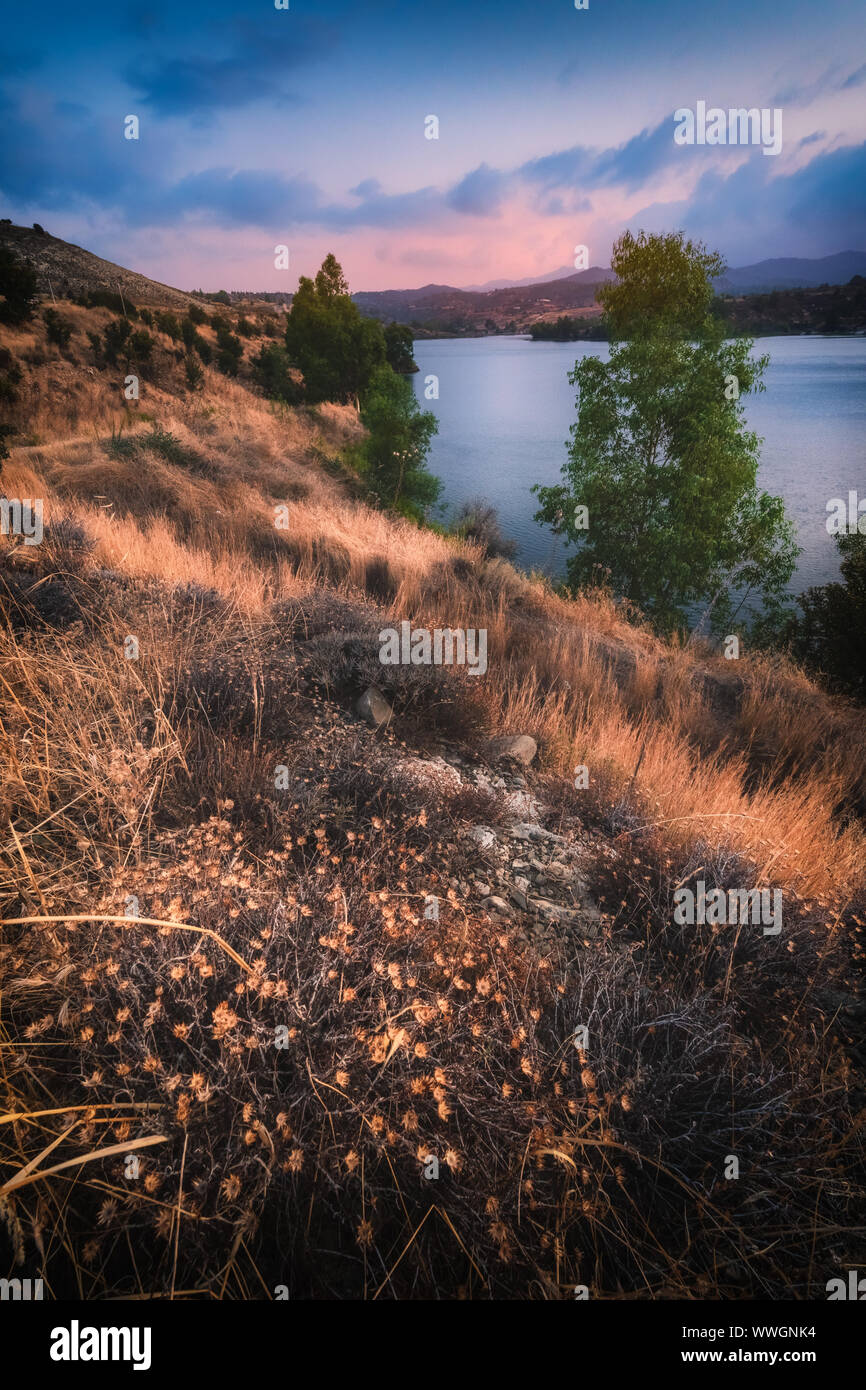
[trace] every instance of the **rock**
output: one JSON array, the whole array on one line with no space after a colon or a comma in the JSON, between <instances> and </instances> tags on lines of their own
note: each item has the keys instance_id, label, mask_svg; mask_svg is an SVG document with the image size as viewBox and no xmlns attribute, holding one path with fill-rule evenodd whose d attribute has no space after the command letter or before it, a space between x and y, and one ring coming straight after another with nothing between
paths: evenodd
<instances>
[{"instance_id":1,"label":"rock","mask_svg":"<svg viewBox=\"0 0 866 1390\"><path fill-rule=\"evenodd\" d=\"M493 739L488 745L489 754L493 760L510 759L528 767L535 758L537 751L537 744L531 736L525 734L504 736Z\"/></svg>"},{"instance_id":2,"label":"rock","mask_svg":"<svg viewBox=\"0 0 866 1390\"><path fill-rule=\"evenodd\" d=\"M483 850L493 849L497 842L496 833L488 827L481 825L477 825L470 828L467 833L467 838L471 839Z\"/></svg>"},{"instance_id":3,"label":"rock","mask_svg":"<svg viewBox=\"0 0 866 1390\"><path fill-rule=\"evenodd\" d=\"M355 708L358 715L372 727L379 728L387 726L393 715L393 709L378 687L370 685L357 702Z\"/></svg>"},{"instance_id":4,"label":"rock","mask_svg":"<svg viewBox=\"0 0 866 1390\"><path fill-rule=\"evenodd\" d=\"M432 787L440 791L457 791L462 785L462 780L455 768L440 758L428 760L415 757L406 757L394 765L394 772L416 786Z\"/></svg>"},{"instance_id":5,"label":"rock","mask_svg":"<svg viewBox=\"0 0 866 1390\"><path fill-rule=\"evenodd\" d=\"M523 823L513 826L508 832L511 838L523 842L529 842L540 838L536 831L540 828L530 823Z\"/></svg>"},{"instance_id":6,"label":"rock","mask_svg":"<svg viewBox=\"0 0 866 1390\"><path fill-rule=\"evenodd\" d=\"M538 816L541 810L541 805L530 793L522 791L507 792L503 800L508 813L520 817L524 823Z\"/></svg>"},{"instance_id":7,"label":"rock","mask_svg":"<svg viewBox=\"0 0 866 1390\"><path fill-rule=\"evenodd\" d=\"M512 885L510 889L510 894L517 907L524 911L528 910L529 900L526 892L516 885Z\"/></svg>"},{"instance_id":8,"label":"rock","mask_svg":"<svg viewBox=\"0 0 866 1390\"><path fill-rule=\"evenodd\" d=\"M491 896L484 900L483 906L487 909L498 913L505 916L512 916L513 914L511 907L502 897L496 896Z\"/></svg>"}]
</instances>

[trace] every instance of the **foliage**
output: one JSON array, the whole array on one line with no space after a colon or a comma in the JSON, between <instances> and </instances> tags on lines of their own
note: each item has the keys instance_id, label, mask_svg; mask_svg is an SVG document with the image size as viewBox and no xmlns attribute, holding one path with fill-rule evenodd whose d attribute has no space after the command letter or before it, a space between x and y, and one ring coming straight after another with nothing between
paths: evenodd
<instances>
[{"instance_id":1,"label":"foliage","mask_svg":"<svg viewBox=\"0 0 866 1390\"><path fill-rule=\"evenodd\" d=\"M414 360L413 353L414 341L412 331L407 325L396 323L389 323L384 329L386 357L389 364L396 373L412 373L417 371L417 365Z\"/></svg>"},{"instance_id":2,"label":"foliage","mask_svg":"<svg viewBox=\"0 0 866 1390\"><path fill-rule=\"evenodd\" d=\"M0 246L0 322L13 326L19 326L31 317L38 286L37 275L31 264L26 261L22 261L8 248Z\"/></svg>"},{"instance_id":3,"label":"foliage","mask_svg":"<svg viewBox=\"0 0 866 1390\"><path fill-rule=\"evenodd\" d=\"M792 622L789 632L792 649L797 658L826 675L833 687L862 701L866 700L866 535L857 531L836 536L841 556L842 581L809 588L797 601L803 613Z\"/></svg>"},{"instance_id":4,"label":"foliage","mask_svg":"<svg viewBox=\"0 0 866 1390\"><path fill-rule=\"evenodd\" d=\"M68 347L73 331L73 325L69 320L64 318L53 307L45 310L43 315L48 341L62 350Z\"/></svg>"},{"instance_id":5,"label":"foliage","mask_svg":"<svg viewBox=\"0 0 866 1390\"><path fill-rule=\"evenodd\" d=\"M201 390L204 382L204 373L201 366L192 353L188 353L185 359L185 375L188 388L193 391Z\"/></svg>"},{"instance_id":6,"label":"foliage","mask_svg":"<svg viewBox=\"0 0 866 1390\"><path fill-rule=\"evenodd\" d=\"M518 548L516 541L504 536L501 530L496 508L484 499L479 497L464 502L456 515L453 525L454 534L482 545L488 556L512 559Z\"/></svg>"},{"instance_id":7,"label":"foliage","mask_svg":"<svg viewBox=\"0 0 866 1390\"><path fill-rule=\"evenodd\" d=\"M175 314L170 311L158 311L156 314L156 324L159 330L167 335L175 342L181 340L181 326Z\"/></svg>"},{"instance_id":8,"label":"foliage","mask_svg":"<svg viewBox=\"0 0 866 1390\"><path fill-rule=\"evenodd\" d=\"M220 320L217 329L217 365L220 371L226 375L237 376L240 363L243 353L243 345L238 337L231 333L228 323L224 320Z\"/></svg>"},{"instance_id":9,"label":"foliage","mask_svg":"<svg viewBox=\"0 0 866 1390\"><path fill-rule=\"evenodd\" d=\"M306 399L313 404L324 401L349 402L365 391L376 368L385 362L385 336L381 325L375 320L363 318L351 298L342 270L333 255L329 253L315 278L301 277L286 326L286 345L292 362L300 368L304 378Z\"/></svg>"},{"instance_id":10,"label":"foliage","mask_svg":"<svg viewBox=\"0 0 866 1390\"><path fill-rule=\"evenodd\" d=\"M599 566L608 571L613 590L645 609L662 630L686 623L686 606L707 603L712 625L727 628L753 592L760 595L765 609L778 610L798 554L782 500L756 490L759 438L745 429L741 396L760 389L768 358L751 358L752 340L725 341L723 325L708 312L712 297L711 277L721 272L721 259L677 235L632 237L628 232L614 246L613 265L620 279L604 287L605 317L612 337L609 361L592 355L578 362L568 379L578 387L578 417L573 425L563 485L535 488L542 505L536 517L580 547L568 562L568 581L576 588L590 581Z\"/></svg>"},{"instance_id":11,"label":"foliage","mask_svg":"<svg viewBox=\"0 0 866 1390\"><path fill-rule=\"evenodd\" d=\"M439 496L443 483L427 469L426 459L432 437L437 431L436 417L430 412L420 412L411 384L385 363L376 369L361 403L361 419L369 434L350 454L372 493L381 504L391 507L405 515L420 519Z\"/></svg>"},{"instance_id":12,"label":"foliage","mask_svg":"<svg viewBox=\"0 0 866 1390\"><path fill-rule=\"evenodd\" d=\"M270 399L280 400L288 404L297 404L302 398L302 390L291 374L288 351L278 343L269 343L262 346L257 354L249 360L254 381Z\"/></svg>"}]
</instances>

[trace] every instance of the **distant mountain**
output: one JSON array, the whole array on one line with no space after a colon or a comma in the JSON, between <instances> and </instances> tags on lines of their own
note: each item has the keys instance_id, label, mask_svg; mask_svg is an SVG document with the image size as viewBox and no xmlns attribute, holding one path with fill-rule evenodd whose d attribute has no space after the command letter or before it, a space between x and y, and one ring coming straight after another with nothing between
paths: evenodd
<instances>
[{"instance_id":1,"label":"distant mountain","mask_svg":"<svg viewBox=\"0 0 866 1390\"><path fill-rule=\"evenodd\" d=\"M463 286L463 289L469 292L487 292L498 289L519 288L546 283L565 278L582 278L588 283L599 283L613 277L609 268L592 267L577 274L572 266L563 266L557 270L546 274L514 280L492 280L480 285Z\"/></svg>"},{"instance_id":2,"label":"distant mountain","mask_svg":"<svg viewBox=\"0 0 866 1390\"><path fill-rule=\"evenodd\" d=\"M596 312L596 292L599 285L612 277L612 271L597 267L549 281L538 281L496 289L470 291L442 285L427 285L415 290L359 291L352 296L362 313L383 320L418 325L432 325L445 332L465 333L522 331L528 323L546 315L571 311Z\"/></svg>"},{"instance_id":3,"label":"distant mountain","mask_svg":"<svg viewBox=\"0 0 866 1390\"><path fill-rule=\"evenodd\" d=\"M764 260L752 265L729 269L715 284L719 293L760 293L780 289L817 287L823 284L836 285L846 284L855 275L866 275L866 252L846 251L816 259L804 258L776 258Z\"/></svg>"}]
</instances>

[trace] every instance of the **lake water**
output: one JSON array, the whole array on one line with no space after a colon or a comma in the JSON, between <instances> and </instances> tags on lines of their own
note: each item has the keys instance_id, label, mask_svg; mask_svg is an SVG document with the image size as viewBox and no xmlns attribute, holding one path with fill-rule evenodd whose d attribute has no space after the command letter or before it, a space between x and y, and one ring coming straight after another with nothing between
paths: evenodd
<instances>
[{"instance_id":1,"label":"lake water","mask_svg":"<svg viewBox=\"0 0 866 1390\"><path fill-rule=\"evenodd\" d=\"M519 543L518 565L564 574L565 544L532 520L538 503L530 491L532 483L558 483L575 409L575 390L566 379L576 360L589 354L608 356L606 343L535 343L524 337L490 338L416 341L414 355L421 371L412 378L420 404L436 414L440 425L429 456L430 469L443 479L446 515L450 520L460 502L481 495L496 506L503 531ZM866 495L866 338L775 337L756 340L755 353L771 356L763 394L743 398L748 425L763 438L758 483L763 490L783 497L803 551L790 587L792 592L839 577L837 547L826 529L828 501L855 489L861 499ZM439 378L439 400L424 399L424 379L429 373Z\"/></svg>"}]
</instances>

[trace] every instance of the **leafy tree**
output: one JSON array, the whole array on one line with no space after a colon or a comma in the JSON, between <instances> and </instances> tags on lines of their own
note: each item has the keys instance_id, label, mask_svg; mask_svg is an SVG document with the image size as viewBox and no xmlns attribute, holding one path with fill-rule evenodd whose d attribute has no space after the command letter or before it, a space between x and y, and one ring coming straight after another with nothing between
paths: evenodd
<instances>
[{"instance_id":1,"label":"leafy tree","mask_svg":"<svg viewBox=\"0 0 866 1390\"><path fill-rule=\"evenodd\" d=\"M568 561L568 582L577 587L605 569L614 590L644 608L664 631L686 623L686 605L705 604L713 626L727 628L753 592L760 594L765 612L779 613L798 552L781 499L756 490L759 438L745 429L741 396L760 389L768 358L752 359L749 338L726 343L724 325L711 314L712 279L725 269L721 258L677 235L624 234L615 245L611 265L619 278L599 291L611 340L609 361L586 356L568 377L578 387L577 412L561 485L535 488L542 506L536 516L580 548Z\"/></svg>"},{"instance_id":2,"label":"leafy tree","mask_svg":"<svg viewBox=\"0 0 866 1390\"><path fill-rule=\"evenodd\" d=\"M31 317L37 293L38 282L36 272L28 261L23 262L8 248L0 246L0 322L8 325L17 326L25 322Z\"/></svg>"},{"instance_id":3,"label":"leafy tree","mask_svg":"<svg viewBox=\"0 0 866 1390\"><path fill-rule=\"evenodd\" d=\"M413 349L414 343L412 331L407 325L396 323L389 323L384 329L386 358L389 364L395 372L404 374L413 373L418 370L413 355Z\"/></svg>"},{"instance_id":4,"label":"leafy tree","mask_svg":"<svg viewBox=\"0 0 866 1390\"><path fill-rule=\"evenodd\" d=\"M791 644L794 654L806 664L824 673L834 687L866 702L866 535L856 531L836 536L841 558L842 581L808 589L798 600L803 615L793 621L790 628Z\"/></svg>"},{"instance_id":5,"label":"leafy tree","mask_svg":"<svg viewBox=\"0 0 866 1390\"><path fill-rule=\"evenodd\" d=\"M326 401L349 402L365 391L376 368L385 362L385 339L382 327L377 321L363 318L352 300L341 268L333 255L329 253L315 278L301 277L287 322L286 345L291 360L303 373L306 399L312 403Z\"/></svg>"},{"instance_id":6,"label":"leafy tree","mask_svg":"<svg viewBox=\"0 0 866 1390\"><path fill-rule=\"evenodd\" d=\"M442 481L428 470L426 460L432 438L438 428L435 414L420 411L410 382L385 363L375 369L370 384L361 401L361 420L369 435L350 454L372 493L381 504L391 507L405 515L420 519L441 493Z\"/></svg>"}]
</instances>

